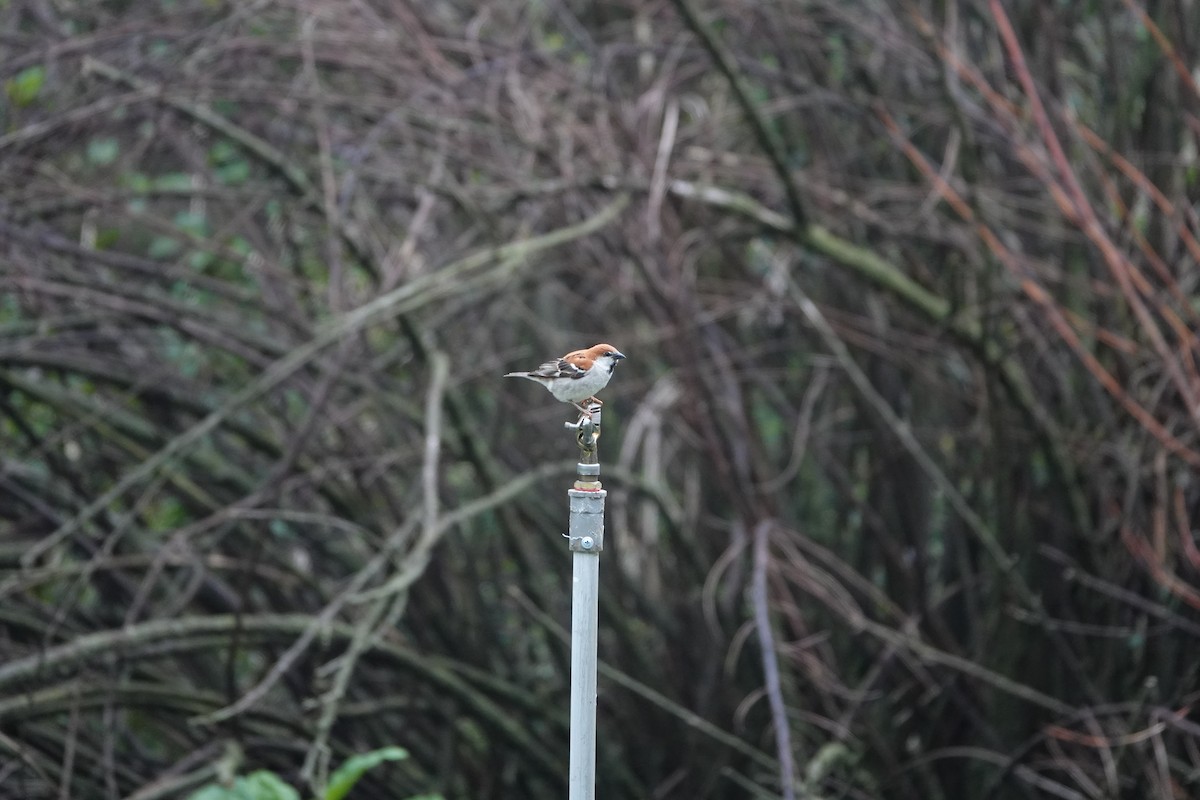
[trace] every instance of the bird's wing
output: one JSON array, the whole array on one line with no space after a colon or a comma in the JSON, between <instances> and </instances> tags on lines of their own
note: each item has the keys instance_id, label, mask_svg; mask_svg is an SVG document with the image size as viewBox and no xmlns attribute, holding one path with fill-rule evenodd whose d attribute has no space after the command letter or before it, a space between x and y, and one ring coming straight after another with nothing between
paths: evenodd
<instances>
[{"instance_id":1,"label":"bird's wing","mask_svg":"<svg viewBox=\"0 0 1200 800\"><path fill-rule=\"evenodd\" d=\"M571 353L568 357L547 361L527 374L532 377L577 379L587 374L586 368L570 357L576 355Z\"/></svg>"}]
</instances>

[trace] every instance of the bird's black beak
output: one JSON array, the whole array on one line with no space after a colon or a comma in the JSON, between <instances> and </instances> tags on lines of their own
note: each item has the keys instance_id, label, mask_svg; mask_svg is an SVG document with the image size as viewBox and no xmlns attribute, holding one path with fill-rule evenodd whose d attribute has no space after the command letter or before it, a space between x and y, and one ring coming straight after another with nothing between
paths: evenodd
<instances>
[{"instance_id":1,"label":"bird's black beak","mask_svg":"<svg viewBox=\"0 0 1200 800\"><path fill-rule=\"evenodd\" d=\"M624 354L618 351L614 351L609 354L612 358L619 359L625 359L626 357Z\"/></svg>"}]
</instances>

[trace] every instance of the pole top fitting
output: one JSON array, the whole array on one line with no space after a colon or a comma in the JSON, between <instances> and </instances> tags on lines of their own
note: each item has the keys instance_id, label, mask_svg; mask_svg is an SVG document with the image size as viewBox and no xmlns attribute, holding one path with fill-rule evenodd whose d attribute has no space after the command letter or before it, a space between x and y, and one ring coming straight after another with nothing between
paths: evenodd
<instances>
[{"instance_id":1,"label":"pole top fitting","mask_svg":"<svg viewBox=\"0 0 1200 800\"><path fill-rule=\"evenodd\" d=\"M573 488L577 490L586 491L598 491L603 488L600 479L600 465L597 463L584 463L582 462L577 464L577 472L578 478L575 482Z\"/></svg>"},{"instance_id":2,"label":"pole top fitting","mask_svg":"<svg viewBox=\"0 0 1200 800\"><path fill-rule=\"evenodd\" d=\"M601 428L601 404L592 402L575 423L563 423L567 429L576 431L576 440L581 452L580 464L598 464L597 446Z\"/></svg>"}]
</instances>

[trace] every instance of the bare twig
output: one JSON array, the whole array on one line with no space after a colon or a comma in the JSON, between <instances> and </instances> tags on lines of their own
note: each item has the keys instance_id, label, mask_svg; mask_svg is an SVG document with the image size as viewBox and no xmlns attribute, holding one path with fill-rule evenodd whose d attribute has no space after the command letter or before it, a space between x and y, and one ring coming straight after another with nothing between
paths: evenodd
<instances>
[{"instance_id":1,"label":"bare twig","mask_svg":"<svg viewBox=\"0 0 1200 800\"><path fill-rule=\"evenodd\" d=\"M764 683L774 727L782 795L785 800L792 800L795 796L795 786L796 778L791 739L791 730L779 672L778 660L770 618L769 599L767 587L770 564L768 544L772 523L765 519L754 528L754 568L751 594L754 607L755 626L762 656Z\"/></svg>"},{"instance_id":2,"label":"bare twig","mask_svg":"<svg viewBox=\"0 0 1200 800\"><path fill-rule=\"evenodd\" d=\"M319 331L312 340L296 348L264 370L262 376L231 396L222 407L185 432L174 438L156 453L131 470L69 520L28 550L22 558L23 564L30 565L135 485L169 464L219 426L238 409L284 382L330 345L384 319L401 315L426 304L474 288L498 285L526 264L527 257L540 251L589 234L609 223L627 203L622 196L585 222L537 237L478 252L444 268L439 273L419 278L360 306ZM482 268L494 262L498 265L487 272Z\"/></svg>"}]
</instances>

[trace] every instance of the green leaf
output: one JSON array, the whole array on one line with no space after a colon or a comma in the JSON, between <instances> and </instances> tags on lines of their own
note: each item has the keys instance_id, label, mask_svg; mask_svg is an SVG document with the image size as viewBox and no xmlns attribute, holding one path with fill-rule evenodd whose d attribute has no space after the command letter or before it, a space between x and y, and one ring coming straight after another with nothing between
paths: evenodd
<instances>
[{"instance_id":1,"label":"green leaf","mask_svg":"<svg viewBox=\"0 0 1200 800\"><path fill-rule=\"evenodd\" d=\"M206 235L208 231L207 221L203 213L188 211L181 211L174 216L174 223L179 229L192 234L198 237L202 237Z\"/></svg>"},{"instance_id":2,"label":"green leaf","mask_svg":"<svg viewBox=\"0 0 1200 800\"><path fill-rule=\"evenodd\" d=\"M95 243L95 248L99 250L109 249L119 241L121 232L119 228L102 228L97 233L97 237Z\"/></svg>"},{"instance_id":3,"label":"green leaf","mask_svg":"<svg viewBox=\"0 0 1200 800\"><path fill-rule=\"evenodd\" d=\"M187 262L191 268L197 271L203 271L213 264L217 260L217 256L213 252L202 250L197 250L188 255Z\"/></svg>"},{"instance_id":4,"label":"green leaf","mask_svg":"<svg viewBox=\"0 0 1200 800\"><path fill-rule=\"evenodd\" d=\"M146 524L150 530L161 532L171 531L181 526L187 520L187 514L185 508L176 498L168 496L159 502L149 504L146 513Z\"/></svg>"},{"instance_id":5,"label":"green leaf","mask_svg":"<svg viewBox=\"0 0 1200 800\"><path fill-rule=\"evenodd\" d=\"M134 192L141 193L147 193L152 187L152 183L149 177L143 173L134 171L130 172L123 172L118 178L118 184Z\"/></svg>"},{"instance_id":6,"label":"green leaf","mask_svg":"<svg viewBox=\"0 0 1200 800\"><path fill-rule=\"evenodd\" d=\"M45 81L45 68L39 65L26 68L10 79L5 82L5 89L8 96L14 105L21 107L31 104L38 96Z\"/></svg>"},{"instance_id":7,"label":"green leaf","mask_svg":"<svg viewBox=\"0 0 1200 800\"><path fill-rule=\"evenodd\" d=\"M353 756L334 772L325 791L324 800L343 800L350 790L366 771L386 761L401 760L408 757L407 751L402 748L392 746Z\"/></svg>"},{"instance_id":8,"label":"green leaf","mask_svg":"<svg viewBox=\"0 0 1200 800\"><path fill-rule=\"evenodd\" d=\"M116 138L109 137L91 139L87 147L87 158L90 163L100 166L110 164L115 161L119 153L119 144Z\"/></svg>"},{"instance_id":9,"label":"green leaf","mask_svg":"<svg viewBox=\"0 0 1200 800\"><path fill-rule=\"evenodd\" d=\"M201 788L189 796L188 800L301 800L298 792L272 772L265 770L260 770L243 777L238 778L231 787L225 787L218 784L211 784Z\"/></svg>"},{"instance_id":10,"label":"green leaf","mask_svg":"<svg viewBox=\"0 0 1200 800\"><path fill-rule=\"evenodd\" d=\"M250 177L250 166L248 161L244 160L235 160L218 167L215 171L215 177L221 183L227 185L238 185L243 183Z\"/></svg>"},{"instance_id":11,"label":"green leaf","mask_svg":"<svg viewBox=\"0 0 1200 800\"><path fill-rule=\"evenodd\" d=\"M194 342L185 340L176 333L168 329L162 333L163 343L163 350L166 358L176 366L182 376L189 379L196 377L205 364L204 351ZM174 286L171 294L179 296ZM189 290L184 283L185 293Z\"/></svg>"},{"instance_id":12,"label":"green leaf","mask_svg":"<svg viewBox=\"0 0 1200 800\"><path fill-rule=\"evenodd\" d=\"M221 164L226 163L234 159L238 153L237 147L227 140L221 139L214 143L209 152L209 157L210 163L217 164Z\"/></svg>"},{"instance_id":13,"label":"green leaf","mask_svg":"<svg viewBox=\"0 0 1200 800\"><path fill-rule=\"evenodd\" d=\"M266 770L261 770L239 779L235 784L235 789L240 784L247 800L300 800L300 795L295 789L287 784L274 773Z\"/></svg>"},{"instance_id":14,"label":"green leaf","mask_svg":"<svg viewBox=\"0 0 1200 800\"><path fill-rule=\"evenodd\" d=\"M235 235L228 243L227 246L230 250L242 256L247 256L253 252L253 248L249 241L243 237Z\"/></svg>"},{"instance_id":15,"label":"green leaf","mask_svg":"<svg viewBox=\"0 0 1200 800\"><path fill-rule=\"evenodd\" d=\"M181 246L179 242L172 238L163 236L157 236L152 239L148 249L148 256L153 259L164 259L169 258L175 255L181 250Z\"/></svg>"},{"instance_id":16,"label":"green leaf","mask_svg":"<svg viewBox=\"0 0 1200 800\"><path fill-rule=\"evenodd\" d=\"M159 176L154 179L154 184L155 188L165 191L186 191L193 188L192 179L190 174L174 172Z\"/></svg>"}]
</instances>

